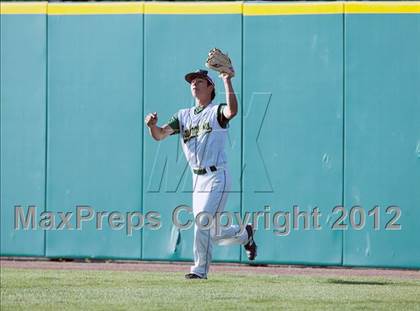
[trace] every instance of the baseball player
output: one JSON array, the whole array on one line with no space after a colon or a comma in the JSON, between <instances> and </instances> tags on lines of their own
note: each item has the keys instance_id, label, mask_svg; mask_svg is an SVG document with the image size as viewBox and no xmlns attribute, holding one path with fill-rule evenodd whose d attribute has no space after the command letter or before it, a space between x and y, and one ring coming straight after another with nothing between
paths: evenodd
<instances>
[{"instance_id":1,"label":"baseball player","mask_svg":"<svg viewBox=\"0 0 420 311\"><path fill-rule=\"evenodd\" d=\"M179 110L168 122L161 127L157 126L158 116L156 112L147 115L145 121L151 135L156 140L161 140L173 134L180 134L181 144L193 175L193 212L195 220L203 211L213 216L218 212L223 212L228 196L231 184L224 147L228 136L228 124L237 113L238 109L237 99L231 81L232 75L222 72L220 76L225 86L227 104L217 104L212 102L215 97L215 84L205 69L186 74L185 79L190 85L192 96L196 99L194 107ZM216 232L214 225L211 229L204 229L195 223L193 252L194 256L194 263L189 273L184 276L188 279L206 279L211 261L213 243L226 245L237 244L243 244L249 260L255 260L257 248L253 238L253 228L251 224L246 225L245 230L241 230L239 226L235 225L221 228ZM198 223L205 225L208 224L208 219L204 219Z\"/></svg>"}]
</instances>

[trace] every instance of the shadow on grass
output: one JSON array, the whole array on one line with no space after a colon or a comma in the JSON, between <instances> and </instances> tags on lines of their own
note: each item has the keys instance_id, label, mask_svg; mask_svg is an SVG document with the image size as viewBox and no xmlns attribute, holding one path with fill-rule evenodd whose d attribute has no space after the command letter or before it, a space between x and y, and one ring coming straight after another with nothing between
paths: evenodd
<instances>
[{"instance_id":1,"label":"shadow on grass","mask_svg":"<svg viewBox=\"0 0 420 311\"><path fill-rule=\"evenodd\" d=\"M335 284L352 285L390 285L394 284L392 282L380 281L364 281L350 280L334 279L330 279L326 282L329 283Z\"/></svg>"}]
</instances>

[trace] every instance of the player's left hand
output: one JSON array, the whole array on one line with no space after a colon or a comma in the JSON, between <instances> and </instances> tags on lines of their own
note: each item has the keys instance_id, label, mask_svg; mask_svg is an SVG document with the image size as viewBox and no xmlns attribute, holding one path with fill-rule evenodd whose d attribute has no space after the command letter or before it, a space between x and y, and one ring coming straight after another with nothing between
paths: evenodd
<instances>
[{"instance_id":1,"label":"player's left hand","mask_svg":"<svg viewBox=\"0 0 420 311\"><path fill-rule=\"evenodd\" d=\"M221 51L221 50L217 48L213 48L208 54L208 55L207 59L205 63L206 67L214 70L220 73L221 78L222 74L226 73L232 77L235 75L235 72L231 61L226 52L226 54Z\"/></svg>"},{"instance_id":2,"label":"player's left hand","mask_svg":"<svg viewBox=\"0 0 420 311\"><path fill-rule=\"evenodd\" d=\"M222 73L218 76L224 81L227 81L232 79L232 75L231 75L227 73Z\"/></svg>"}]
</instances>

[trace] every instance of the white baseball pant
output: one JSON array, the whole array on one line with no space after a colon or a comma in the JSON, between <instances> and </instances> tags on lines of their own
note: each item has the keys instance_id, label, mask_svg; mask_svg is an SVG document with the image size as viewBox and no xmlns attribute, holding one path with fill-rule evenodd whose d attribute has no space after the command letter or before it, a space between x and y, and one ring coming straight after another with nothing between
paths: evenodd
<instances>
[{"instance_id":1,"label":"white baseball pant","mask_svg":"<svg viewBox=\"0 0 420 311\"><path fill-rule=\"evenodd\" d=\"M231 182L230 175L226 168L220 167L213 173L206 167L207 173L202 175L193 174L193 208L194 220L200 213L205 212L213 216L213 220L216 212L223 212L226 204L231 186ZM213 243L222 245L247 244L248 236L246 230L241 230L240 226L236 225L232 225L229 227L220 227L216 235L214 220L213 225L210 229L203 229L198 227L196 223L194 229L194 241L193 245L194 259L194 266L191 267L191 272L202 277L207 277L212 256L212 251ZM208 217L202 217L202 224L208 224Z\"/></svg>"}]
</instances>

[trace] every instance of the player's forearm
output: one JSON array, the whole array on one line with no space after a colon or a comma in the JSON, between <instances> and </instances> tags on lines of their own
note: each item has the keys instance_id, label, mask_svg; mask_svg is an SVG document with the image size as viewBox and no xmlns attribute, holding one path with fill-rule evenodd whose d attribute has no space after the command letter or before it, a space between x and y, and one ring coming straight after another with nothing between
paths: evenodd
<instances>
[{"instance_id":1,"label":"player's forearm","mask_svg":"<svg viewBox=\"0 0 420 311\"><path fill-rule=\"evenodd\" d=\"M149 127L149 131L151 136L157 141L163 139L165 136L165 132L164 134L163 128L160 127L156 125Z\"/></svg>"},{"instance_id":2,"label":"player's forearm","mask_svg":"<svg viewBox=\"0 0 420 311\"><path fill-rule=\"evenodd\" d=\"M225 116L229 119L233 118L237 113L238 111L238 107L237 98L235 93L230 79L226 79L224 82L226 97L227 106L225 109Z\"/></svg>"}]
</instances>

